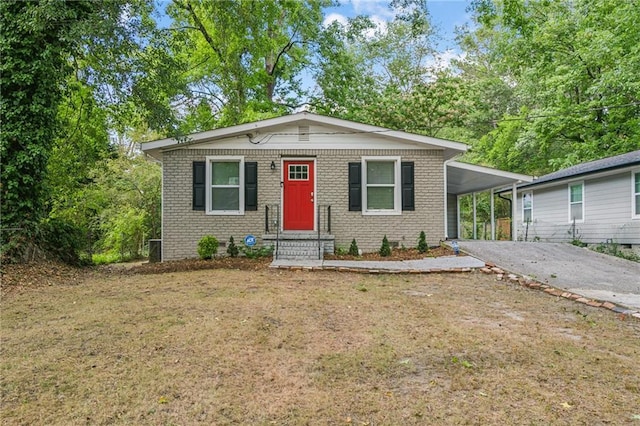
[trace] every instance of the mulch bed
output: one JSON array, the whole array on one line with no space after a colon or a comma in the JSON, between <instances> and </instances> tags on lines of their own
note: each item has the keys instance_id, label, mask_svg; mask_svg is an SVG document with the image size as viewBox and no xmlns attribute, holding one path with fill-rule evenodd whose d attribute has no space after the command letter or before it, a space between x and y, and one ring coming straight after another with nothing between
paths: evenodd
<instances>
[{"instance_id":1,"label":"mulch bed","mask_svg":"<svg viewBox=\"0 0 640 426\"><path fill-rule=\"evenodd\" d=\"M272 257L266 257L254 259L243 257L238 257L234 258L228 257L223 257L210 260L190 259L157 263L144 263L121 271L126 274L154 274L212 269L251 270L259 270L268 267L272 261Z\"/></svg>"},{"instance_id":2,"label":"mulch bed","mask_svg":"<svg viewBox=\"0 0 640 426\"><path fill-rule=\"evenodd\" d=\"M436 247L429 248L428 252L424 253L419 252L416 248L393 249L391 255L386 257L380 256L379 252L369 253L363 253L362 256L342 255L325 255L324 260L354 260L377 261L396 261L422 259L428 257L432 257L451 256L455 254L451 248L443 246L438 246Z\"/></svg>"}]
</instances>

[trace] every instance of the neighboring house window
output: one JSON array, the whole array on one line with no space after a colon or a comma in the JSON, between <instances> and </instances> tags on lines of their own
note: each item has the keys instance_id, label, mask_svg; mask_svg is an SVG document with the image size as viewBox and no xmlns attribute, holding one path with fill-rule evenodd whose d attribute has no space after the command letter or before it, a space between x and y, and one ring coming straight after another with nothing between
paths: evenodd
<instances>
[{"instance_id":1,"label":"neighboring house window","mask_svg":"<svg viewBox=\"0 0 640 426\"><path fill-rule=\"evenodd\" d=\"M239 215L244 214L244 161L243 157L207 157L207 180L209 187L206 194L207 198L207 213L225 215Z\"/></svg>"},{"instance_id":2,"label":"neighboring house window","mask_svg":"<svg viewBox=\"0 0 640 426\"><path fill-rule=\"evenodd\" d=\"M362 163L363 195L363 214L401 214L401 195L400 184L401 180L400 171L400 157L363 157Z\"/></svg>"},{"instance_id":3,"label":"neighboring house window","mask_svg":"<svg viewBox=\"0 0 640 426\"><path fill-rule=\"evenodd\" d=\"M522 200L522 204L523 212L522 219L524 223L532 222L533 195L531 191L523 194Z\"/></svg>"},{"instance_id":4,"label":"neighboring house window","mask_svg":"<svg viewBox=\"0 0 640 426\"><path fill-rule=\"evenodd\" d=\"M640 218L640 171L632 173L633 177L633 214L635 218Z\"/></svg>"},{"instance_id":5,"label":"neighboring house window","mask_svg":"<svg viewBox=\"0 0 640 426\"><path fill-rule=\"evenodd\" d=\"M584 182L569 184L569 222L574 222L572 221L580 222L584 220Z\"/></svg>"}]
</instances>

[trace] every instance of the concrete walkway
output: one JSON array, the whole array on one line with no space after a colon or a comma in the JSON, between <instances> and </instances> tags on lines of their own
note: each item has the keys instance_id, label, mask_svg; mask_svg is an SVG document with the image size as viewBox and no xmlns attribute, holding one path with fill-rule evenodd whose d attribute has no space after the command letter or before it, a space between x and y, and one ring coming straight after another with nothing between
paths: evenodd
<instances>
[{"instance_id":1,"label":"concrete walkway","mask_svg":"<svg viewBox=\"0 0 640 426\"><path fill-rule=\"evenodd\" d=\"M443 272L452 271L457 272L464 270L484 267L486 263L471 256L443 256L445 257L427 258L417 260L397 261L351 261L329 260L274 260L271 265L272 268L293 268L316 269L348 269L361 271L362 270L386 272Z\"/></svg>"},{"instance_id":2,"label":"concrete walkway","mask_svg":"<svg viewBox=\"0 0 640 426\"><path fill-rule=\"evenodd\" d=\"M459 241L459 245L462 250L486 262L494 263L501 268L514 273L529 276L538 281L589 298L606 301L640 310L640 263L598 253L591 250L564 243L489 241Z\"/></svg>"}]
</instances>

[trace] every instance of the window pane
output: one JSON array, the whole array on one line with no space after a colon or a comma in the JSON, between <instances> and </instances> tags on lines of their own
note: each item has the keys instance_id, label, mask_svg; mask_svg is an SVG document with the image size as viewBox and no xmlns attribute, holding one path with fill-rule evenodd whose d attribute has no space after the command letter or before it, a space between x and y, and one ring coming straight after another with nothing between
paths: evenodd
<instances>
[{"instance_id":1,"label":"window pane","mask_svg":"<svg viewBox=\"0 0 640 426\"><path fill-rule=\"evenodd\" d=\"M582 220L582 203L571 204L571 220Z\"/></svg>"},{"instance_id":2,"label":"window pane","mask_svg":"<svg viewBox=\"0 0 640 426\"><path fill-rule=\"evenodd\" d=\"M582 184L576 184L578 185L574 185L570 186L571 200L571 202L581 202L582 200Z\"/></svg>"},{"instance_id":3,"label":"window pane","mask_svg":"<svg viewBox=\"0 0 640 426\"><path fill-rule=\"evenodd\" d=\"M239 162L213 162L212 165L212 185L239 185Z\"/></svg>"},{"instance_id":4,"label":"window pane","mask_svg":"<svg viewBox=\"0 0 640 426\"><path fill-rule=\"evenodd\" d=\"M635 176L635 192L636 194L640 194L640 173L636 173Z\"/></svg>"},{"instance_id":5,"label":"window pane","mask_svg":"<svg viewBox=\"0 0 640 426\"><path fill-rule=\"evenodd\" d=\"M526 222L530 222L532 221L531 214L531 209L525 209L524 211L524 215L523 220L526 224Z\"/></svg>"},{"instance_id":6,"label":"window pane","mask_svg":"<svg viewBox=\"0 0 640 426\"><path fill-rule=\"evenodd\" d=\"M640 215L640 194L635 196L635 213L638 215Z\"/></svg>"},{"instance_id":7,"label":"window pane","mask_svg":"<svg viewBox=\"0 0 640 426\"><path fill-rule=\"evenodd\" d=\"M212 210L224 210L239 211L239 188L217 188L213 187L212 190Z\"/></svg>"},{"instance_id":8,"label":"window pane","mask_svg":"<svg viewBox=\"0 0 640 426\"><path fill-rule=\"evenodd\" d=\"M523 195L523 203L524 209L530 209L532 205L532 194L528 193Z\"/></svg>"},{"instance_id":9,"label":"window pane","mask_svg":"<svg viewBox=\"0 0 640 426\"><path fill-rule=\"evenodd\" d=\"M367 209L371 209L375 210L380 209L387 209L391 210L394 209L394 187L368 187L367 190Z\"/></svg>"},{"instance_id":10,"label":"window pane","mask_svg":"<svg viewBox=\"0 0 640 426\"><path fill-rule=\"evenodd\" d=\"M308 180L308 165L289 165L289 180Z\"/></svg>"},{"instance_id":11,"label":"window pane","mask_svg":"<svg viewBox=\"0 0 640 426\"><path fill-rule=\"evenodd\" d=\"M394 175L395 177L395 162L391 161L367 161L367 184L394 184L395 182Z\"/></svg>"}]
</instances>

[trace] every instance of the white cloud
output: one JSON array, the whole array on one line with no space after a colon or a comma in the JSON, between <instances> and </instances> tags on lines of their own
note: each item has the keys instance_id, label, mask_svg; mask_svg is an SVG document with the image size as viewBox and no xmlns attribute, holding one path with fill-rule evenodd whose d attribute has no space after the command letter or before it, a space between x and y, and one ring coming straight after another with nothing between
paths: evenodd
<instances>
[{"instance_id":1,"label":"white cloud","mask_svg":"<svg viewBox=\"0 0 640 426\"><path fill-rule=\"evenodd\" d=\"M331 13L324 19L323 24L325 28L332 24L335 20L336 21L343 27L347 25L348 21L346 17L344 15L336 13Z\"/></svg>"},{"instance_id":2,"label":"white cloud","mask_svg":"<svg viewBox=\"0 0 640 426\"><path fill-rule=\"evenodd\" d=\"M375 26L374 28L365 31L365 36L370 39L374 37L377 34L375 33L384 34L387 32L387 27L388 21L382 18L377 15L372 15L374 16L370 16L370 19Z\"/></svg>"},{"instance_id":3,"label":"white cloud","mask_svg":"<svg viewBox=\"0 0 640 426\"><path fill-rule=\"evenodd\" d=\"M351 2L354 12L359 15L368 15L373 19L374 16L384 21L391 21L395 16L395 12L388 7L388 0L351 0Z\"/></svg>"},{"instance_id":4,"label":"white cloud","mask_svg":"<svg viewBox=\"0 0 640 426\"><path fill-rule=\"evenodd\" d=\"M447 51L437 53L434 57L428 61L426 65L427 67L437 71L441 71L451 67L451 62L454 60L461 60L463 61L466 57L466 52L461 53L450 49L446 50Z\"/></svg>"}]
</instances>

